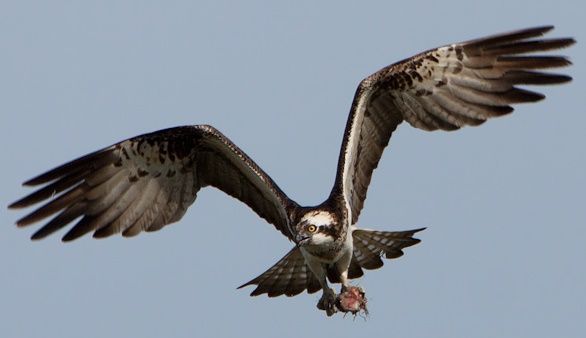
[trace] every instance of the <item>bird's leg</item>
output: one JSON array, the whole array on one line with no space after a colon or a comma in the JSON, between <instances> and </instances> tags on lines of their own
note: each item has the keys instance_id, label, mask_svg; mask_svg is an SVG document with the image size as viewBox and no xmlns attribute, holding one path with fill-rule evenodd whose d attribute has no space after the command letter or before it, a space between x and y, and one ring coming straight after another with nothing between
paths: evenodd
<instances>
[{"instance_id":1,"label":"bird's leg","mask_svg":"<svg viewBox=\"0 0 586 338\"><path fill-rule=\"evenodd\" d=\"M336 295L333 289L329 288L326 282L326 286L323 288L323 292L322 296L318 302L317 307L318 309L326 311L327 316L332 316L337 311L335 306L336 300Z\"/></svg>"},{"instance_id":2,"label":"bird's leg","mask_svg":"<svg viewBox=\"0 0 586 338\"><path fill-rule=\"evenodd\" d=\"M352 255L351 251L341 257L336 263L336 268L339 274L340 283L342 284L340 293L336 299L336 306L338 310L345 313L349 312L356 314L362 311L367 314L366 303L366 298L363 290L359 287L351 286L348 281L348 273Z\"/></svg>"},{"instance_id":3,"label":"bird's leg","mask_svg":"<svg viewBox=\"0 0 586 338\"><path fill-rule=\"evenodd\" d=\"M331 316L337 311L335 306L336 300L336 295L334 290L329 287L327 282L326 275L326 270L323 264L316 260L309 259L307 261L308 265L317 278L320 283L323 292L321 297L317 304L317 308L326 311L327 316Z\"/></svg>"},{"instance_id":4,"label":"bird's leg","mask_svg":"<svg viewBox=\"0 0 586 338\"><path fill-rule=\"evenodd\" d=\"M350 263L352 258L353 252L349 250L336 262L335 267L339 273L339 277L341 284L341 289L340 294L346 292L349 286L348 277L348 271Z\"/></svg>"},{"instance_id":5,"label":"bird's leg","mask_svg":"<svg viewBox=\"0 0 586 338\"><path fill-rule=\"evenodd\" d=\"M342 293L346 292L349 286L348 279L347 274L348 276L348 271L346 270L340 274L341 289L340 293Z\"/></svg>"}]
</instances>

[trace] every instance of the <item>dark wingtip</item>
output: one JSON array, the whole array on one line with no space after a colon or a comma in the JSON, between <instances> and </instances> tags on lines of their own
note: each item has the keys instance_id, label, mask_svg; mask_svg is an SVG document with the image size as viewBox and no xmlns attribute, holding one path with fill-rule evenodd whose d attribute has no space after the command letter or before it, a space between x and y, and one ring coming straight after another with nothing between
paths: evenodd
<instances>
[{"instance_id":1,"label":"dark wingtip","mask_svg":"<svg viewBox=\"0 0 586 338\"><path fill-rule=\"evenodd\" d=\"M573 45L577 42L574 38L568 37L570 38L560 38L556 40L559 41L560 47L558 48L565 48Z\"/></svg>"},{"instance_id":2,"label":"dark wingtip","mask_svg":"<svg viewBox=\"0 0 586 338\"><path fill-rule=\"evenodd\" d=\"M413 235L414 234L422 231L427 229L427 227L423 227L419 228L412 230Z\"/></svg>"},{"instance_id":3,"label":"dark wingtip","mask_svg":"<svg viewBox=\"0 0 586 338\"><path fill-rule=\"evenodd\" d=\"M51 227L47 227L47 225L44 226L31 235L30 239L34 241L37 241L45 238L51 234L55 231L59 229L59 228L56 229Z\"/></svg>"},{"instance_id":4,"label":"dark wingtip","mask_svg":"<svg viewBox=\"0 0 586 338\"><path fill-rule=\"evenodd\" d=\"M38 185L44 183L44 181L42 181L42 176L40 175L23 182L22 185L24 187L29 187Z\"/></svg>"},{"instance_id":5,"label":"dark wingtip","mask_svg":"<svg viewBox=\"0 0 586 338\"><path fill-rule=\"evenodd\" d=\"M23 219L25 218L22 218L18 220L15 223L15 225L19 228L25 227L30 224L34 222L25 222L27 221Z\"/></svg>"},{"instance_id":6,"label":"dark wingtip","mask_svg":"<svg viewBox=\"0 0 586 338\"><path fill-rule=\"evenodd\" d=\"M42 219L42 217L38 217L34 212L31 213L17 220L15 223L17 227L22 228L20 227L25 227L34 223Z\"/></svg>"},{"instance_id":7,"label":"dark wingtip","mask_svg":"<svg viewBox=\"0 0 586 338\"><path fill-rule=\"evenodd\" d=\"M536 29L541 31L545 33L546 32L548 32L554 29L556 27L553 25L542 25L544 26L540 26L536 27Z\"/></svg>"},{"instance_id":8,"label":"dark wingtip","mask_svg":"<svg viewBox=\"0 0 586 338\"><path fill-rule=\"evenodd\" d=\"M31 235L30 239L34 241L37 241L43 239L47 237L56 231L60 229L61 228L56 228L49 226L49 227L46 225L41 228Z\"/></svg>"},{"instance_id":9,"label":"dark wingtip","mask_svg":"<svg viewBox=\"0 0 586 338\"><path fill-rule=\"evenodd\" d=\"M542 100L546 97L544 94L524 89L514 87L510 90L501 95L510 103L518 103L537 102Z\"/></svg>"},{"instance_id":10,"label":"dark wingtip","mask_svg":"<svg viewBox=\"0 0 586 338\"><path fill-rule=\"evenodd\" d=\"M577 43L577 40L575 38L569 37L571 38L563 38L562 40L566 43L565 46L568 47Z\"/></svg>"},{"instance_id":11,"label":"dark wingtip","mask_svg":"<svg viewBox=\"0 0 586 338\"><path fill-rule=\"evenodd\" d=\"M544 25L540 26L530 27L528 28L522 29L516 32L517 33L524 33L534 35L543 35L553 30L556 27L553 25Z\"/></svg>"},{"instance_id":12,"label":"dark wingtip","mask_svg":"<svg viewBox=\"0 0 586 338\"><path fill-rule=\"evenodd\" d=\"M412 230L411 236L415 235L417 233L427 229L427 227L423 227L416 229ZM409 245L410 246L415 245L421 242L421 240L417 238L411 237L412 241L413 239L413 244Z\"/></svg>"},{"instance_id":13,"label":"dark wingtip","mask_svg":"<svg viewBox=\"0 0 586 338\"><path fill-rule=\"evenodd\" d=\"M527 102L537 102L545 99L546 97L544 94L540 93L533 93L528 98Z\"/></svg>"},{"instance_id":14,"label":"dark wingtip","mask_svg":"<svg viewBox=\"0 0 586 338\"><path fill-rule=\"evenodd\" d=\"M535 36L536 35L543 35L553 30L556 27L553 25L544 25L540 26L530 27L527 28L521 29L508 33L510 35L522 35L527 34ZM502 35L507 35L507 33L505 33Z\"/></svg>"},{"instance_id":15,"label":"dark wingtip","mask_svg":"<svg viewBox=\"0 0 586 338\"><path fill-rule=\"evenodd\" d=\"M61 239L62 243L67 243L81 237L86 234L82 227L78 228L77 229L77 225L76 225L65 234Z\"/></svg>"},{"instance_id":16,"label":"dark wingtip","mask_svg":"<svg viewBox=\"0 0 586 338\"><path fill-rule=\"evenodd\" d=\"M526 31L530 32L534 32L542 34L542 35L551 31L556 27L553 25L543 25L541 26L537 26L532 28L528 28Z\"/></svg>"},{"instance_id":17,"label":"dark wingtip","mask_svg":"<svg viewBox=\"0 0 586 338\"><path fill-rule=\"evenodd\" d=\"M28 207L37 203L49 197L50 196L55 194L55 192L46 192L45 189L41 189L30 194L12 203L8 207L8 209L19 209Z\"/></svg>"},{"instance_id":18,"label":"dark wingtip","mask_svg":"<svg viewBox=\"0 0 586 338\"><path fill-rule=\"evenodd\" d=\"M565 37L567 38L561 38L545 39L541 40L542 44L544 45L543 50L549 50L564 49L569 47L575 44L576 40L575 39L570 37ZM566 65L568 65L572 63L570 61L566 59Z\"/></svg>"},{"instance_id":19,"label":"dark wingtip","mask_svg":"<svg viewBox=\"0 0 586 338\"><path fill-rule=\"evenodd\" d=\"M72 241L76 239L78 237L73 238L73 236L68 236L67 234L65 235L61 238L61 240L63 243L67 243Z\"/></svg>"},{"instance_id":20,"label":"dark wingtip","mask_svg":"<svg viewBox=\"0 0 586 338\"><path fill-rule=\"evenodd\" d=\"M574 79L570 76L566 75L556 75L555 80L556 80L555 84L561 84L570 82Z\"/></svg>"},{"instance_id":21,"label":"dark wingtip","mask_svg":"<svg viewBox=\"0 0 586 338\"><path fill-rule=\"evenodd\" d=\"M497 45L503 43L510 43L510 42L523 40L534 37L542 36L553 29L555 27L552 25L546 25L540 26L527 28L498 34L489 36L467 41L463 43L470 46L477 45L485 45L483 46Z\"/></svg>"},{"instance_id":22,"label":"dark wingtip","mask_svg":"<svg viewBox=\"0 0 586 338\"><path fill-rule=\"evenodd\" d=\"M46 237L40 234L38 233L40 232L35 232L32 236L31 234L30 240L34 241L38 241Z\"/></svg>"},{"instance_id":23,"label":"dark wingtip","mask_svg":"<svg viewBox=\"0 0 586 338\"><path fill-rule=\"evenodd\" d=\"M96 239L103 239L109 237L115 233L110 232L108 228L106 226L95 231L92 235L93 238Z\"/></svg>"},{"instance_id":24,"label":"dark wingtip","mask_svg":"<svg viewBox=\"0 0 586 338\"><path fill-rule=\"evenodd\" d=\"M266 292L258 289L260 288L258 287L250 293L250 296L253 297L261 295Z\"/></svg>"},{"instance_id":25,"label":"dark wingtip","mask_svg":"<svg viewBox=\"0 0 586 338\"><path fill-rule=\"evenodd\" d=\"M58 172L70 164L68 162L67 164L60 166L41 174L34 177L22 183L22 186L28 187L35 186L49 182L59 177L60 176L56 176L54 172Z\"/></svg>"},{"instance_id":26,"label":"dark wingtip","mask_svg":"<svg viewBox=\"0 0 586 338\"><path fill-rule=\"evenodd\" d=\"M19 201L16 201L12 203L7 206L7 209L16 209L23 208L21 201L22 200L17 200Z\"/></svg>"},{"instance_id":27,"label":"dark wingtip","mask_svg":"<svg viewBox=\"0 0 586 338\"><path fill-rule=\"evenodd\" d=\"M252 280L247 282L237 287L237 289L241 289L245 287L253 285L258 285L255 283L257 283L256 279L254 279ZM253 292L256 291L255 289Z\"/></svg>"},{"instance_id":28,"label":"dark wingtip","mask_svg":"<svg viewBox=\"0 0 586 338\"><path fill-rule=\"evenodd\" d=\"M108 147L91 153L61 165L28 180L23 183L23 186L34 186L50 182L60 177L78 172L92 166L95 169L116 160L116 156L112 150L112 147Z\"/></svg>"}]
</instances>

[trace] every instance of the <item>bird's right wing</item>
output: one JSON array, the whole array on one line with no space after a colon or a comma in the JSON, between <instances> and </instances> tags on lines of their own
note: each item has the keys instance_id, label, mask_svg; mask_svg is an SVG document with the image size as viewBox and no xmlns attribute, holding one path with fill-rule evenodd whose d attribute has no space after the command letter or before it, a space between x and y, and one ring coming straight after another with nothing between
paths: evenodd
<instances>
[{"instance_id":1,"label":"bird's right wing","mask_svg":"<svg viewBox=\"0 0 586 338\"><path fill-rule=\"evenodd\" d=\"M172 128L138 136L118 143L60 166L25 182L25 186L42 186L38 190L10 205L9 208L24 208L40 202L47 202L36 210L17 221L17 226L25 226L59 213L34 234L31 239L41 239L64 227L76 219L81 218L63 237L64 241L72 240L93 231L95 237L104 237L121 232L125 236L133 236L142 231L154 231L179 220L194 201L201 187L213 186L238 199L246 204L285 235L292 239L287 212L298 205L288 198L264 171L230 140L211 126L198 125Z\"/></svg>"}]
</instances>

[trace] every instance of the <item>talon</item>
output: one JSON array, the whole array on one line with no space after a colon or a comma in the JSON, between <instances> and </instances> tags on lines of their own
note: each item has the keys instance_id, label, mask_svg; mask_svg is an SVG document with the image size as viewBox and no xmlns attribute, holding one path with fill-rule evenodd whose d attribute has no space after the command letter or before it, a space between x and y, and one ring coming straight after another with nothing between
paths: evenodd
<instances>
[{"instance_id":1,"label":"talon","mask_svg":"<svg viewBox=\"0 0 586 338\"><path fill-rule=\"evenodd\" d=\"M317 308L320 310L326 310L326 308L324 304L325 303L323 297L318 301L317 306Z\"/></svg>"},{"instance_id":2,"label":"talon","mask_svg":"<svg viewBox=\"0 0 586 338\"><path fill-rule=\"evenodd\" d=\"M325 291L320 299L317 304L317 308L321 310L326 311L327 316L331 316L337 312L336 305L336 300L337 298L335 292L331 289L327 289L329 290Z\"/></svg>"}]
</instances>

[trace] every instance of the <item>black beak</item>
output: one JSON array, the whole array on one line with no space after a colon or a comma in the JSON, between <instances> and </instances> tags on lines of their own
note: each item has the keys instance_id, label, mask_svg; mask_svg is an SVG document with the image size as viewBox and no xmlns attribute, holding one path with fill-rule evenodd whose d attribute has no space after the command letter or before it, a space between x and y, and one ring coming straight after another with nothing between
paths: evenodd
<instances>
[{"instance_id":1,"label":"black beak","mask_svg":"<svg viewBox=\"0 0 586 338\"><path fill-rule=\"evenodd\" d=\"M298 246L300 246L302 245L310 239L310 236L303 236L305 235L298 234L296 237L296 241Z\"/></svg>"}]
</instances>

